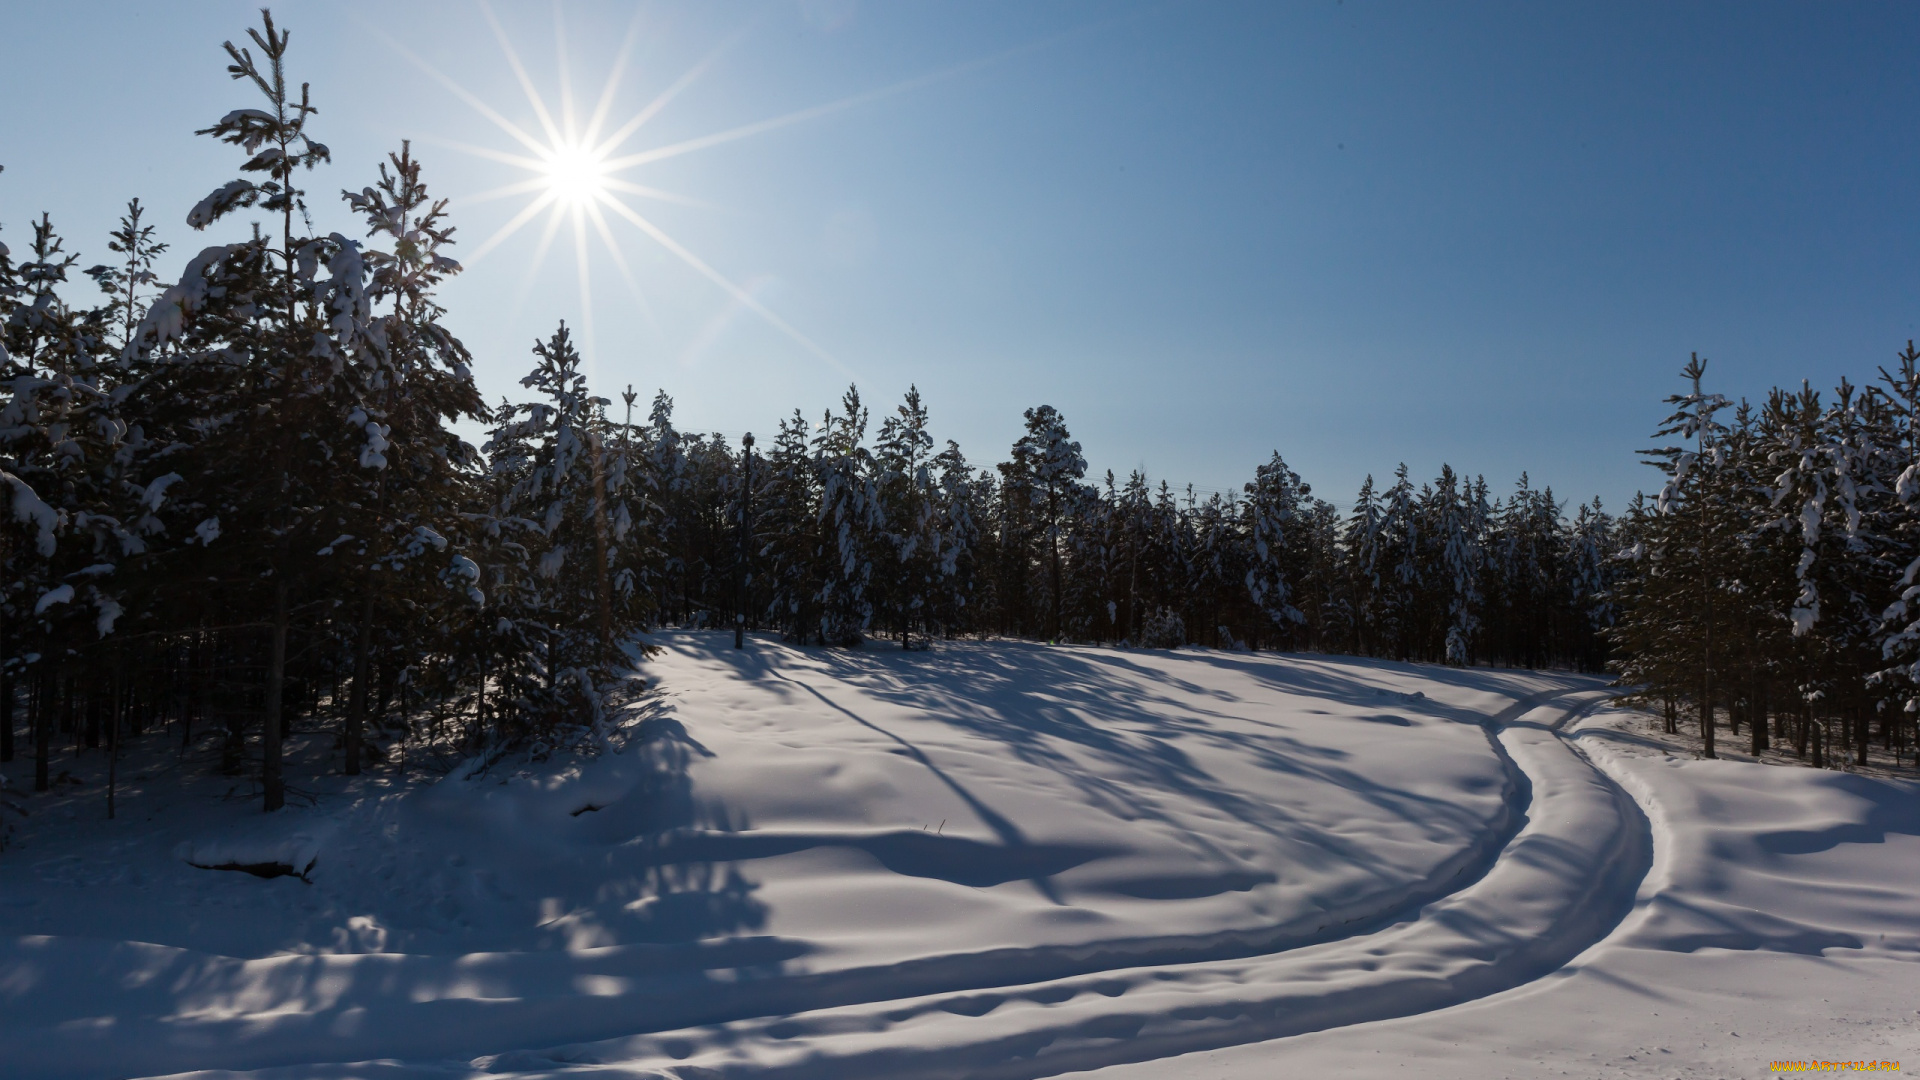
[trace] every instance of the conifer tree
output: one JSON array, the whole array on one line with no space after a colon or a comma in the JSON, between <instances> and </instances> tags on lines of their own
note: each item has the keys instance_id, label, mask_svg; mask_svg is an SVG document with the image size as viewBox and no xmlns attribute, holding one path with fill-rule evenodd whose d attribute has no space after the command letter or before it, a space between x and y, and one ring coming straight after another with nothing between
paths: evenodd
<instances>
[{"instance_id":1,"label":"conifer tree","mask_svg":"<svg viewBox=\"0 0 1920 1080\"><path fill-rule=\"evenodd\" d=\"M1733 492L1727 491L1723 439L1727 431L1716 415L1731 404L1724 396L1702 390L1705 364L1695 353L1680 375L1690 383L1690 393L1668 396L1673 409L1655 437L1677 437L1684 442L1644 452L1668 477L1657 502L1661 515L1674 515L1663 550L1672 603L1679 614L1677 632L1692 638L1699 658L1694 667L1704 755L1714 757L1714 666L1721 644L1714 633L1725 611L1715 609L1730 560L1733 536Z\"/></svg>"},{"instance_id":2,"label":"conifer tree","mask_svg":"<svg viewBox=\"0 0 1920 1080\"><path fill-rule=\"evenodd\" d=\"M1258 466L1254 481L1246 486L1246 517L1252 557L1244 578L1247 594L1255 609L1265 618L1281 648L1288 648L1307 617L1291 602L1296 584L1305 576L1302 502L1311 490L1284 462L1276 450L1268 463Z\"/></svg>"},{"instance_id":3,"label":"conifer tree","mask_svg":"<svg viewBox=\"0 0 1920 1080\"><path fill-rule=\"evenodd\" d=\"M590 394L569 332L563 322L550 338L533 346L537 365L521 382L548 399L507 410L485 449L504 490L489 520L513 554L497 590L494 640L506 649L497 669L523 734L600 737L605 690L625 662L624 644L650 613L619 550L630 529L630 471L622 459L609 464L604 411L608 400Z\"/></svg>"},{"instance_id":4,"label":"conifer tree","mask_svg":"<svg viewBox=\"0 0 1920 1080\"><path fill-rule=\"evenodd\" d=\"M803 642L819 628L818 599L821 589L817 553L820 548L820 501L809 438L809 425L798 410L780 425L774 444L766 457L765 479L756 499L762 508L758 523L763 538L755 558L767 580L767 617L791 639Z\"/></svg>"},{"instance_id":5,"label":"conifer tree","mask_svg":"<svg viewBox=\"0 0 1920 1080\"><path fill-rule=\"evenodd\" d=\"M876 496L883 510L886 550L879 564L880 589L904 649L911 647L911 635L916 625L927 626L941 578L952 571L945 570L942 549L944 540L931 454L933 439L928 430L928 413L916 387L910 387L903 403L882 423L873 460L877 473Z\"/></svg>"},{"instance_id":6,"label":"conifer tree","mask_svg":"<svg viewBox=\"0 0 1920 1080\"><path fill-rule=\"evenodd\" d=\"M1062 543L1067 508L1087 467L1079 443L1072 440L1059 413L1052 406L1042 405L1025 411L1026 432L1013 446L1011 474L1020 477L1019 491L1033 499L1040 516L1040 539L1048 569L1048 592L1051 608L1049 636L1057 640L1062 630Z\"/></svg>"},{"instance_id":7,"label":"conifer tree","mask_svg":"<svg viewBox=\"0 0 1920 1080\"><path fill-rule=\"evenodd\" d=\"M813 440L814 469L819 477L819 580L820 638L826 643L851 646L861 643L872 621L874 607L871 592L874 564L885 522L874 481L872 453L863 445L869 417L856 389L850 386L843 398L840 413L827 412Z\"/></svg>"}]
</instances>

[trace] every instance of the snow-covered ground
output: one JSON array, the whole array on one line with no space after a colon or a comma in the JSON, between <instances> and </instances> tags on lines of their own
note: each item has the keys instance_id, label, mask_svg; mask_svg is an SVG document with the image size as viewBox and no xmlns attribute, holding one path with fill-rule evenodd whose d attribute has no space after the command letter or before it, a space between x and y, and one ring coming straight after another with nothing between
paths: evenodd
<instances>
[{"instance_id":1,"label":"snow-covered ground","mask_svg":"<svg viewBox=\"0 0 1920 1080\"><path fill-rule=\"evenodd\" d=\"M958 643L927 653L798 649L763 639L736 653L730 635L683 632L643 669L656 688L630 709L608 753L423 776L328 777L321 742L294 781L313 801L267 817L228 780L150 744L123 760L121 819L109 823L95 783L21 796L30 763L10 764L13 836L0 857L0 1073L40 1077L150 1076L197 1069L287 1078L525 1076L1027 1077L1091 1069L1104 1077L1321 1075L1758 1075L1772 1059L1897 1059L1914 1049L1920 999L1920 784L1731 761L1695 762L1606 704L1601 681L1562 674L1448 669L1335 658ZM267 879L210 866L282 862L305 874ZM99 754L58 765L91 782Z\"/></svg>"}]
</instances>

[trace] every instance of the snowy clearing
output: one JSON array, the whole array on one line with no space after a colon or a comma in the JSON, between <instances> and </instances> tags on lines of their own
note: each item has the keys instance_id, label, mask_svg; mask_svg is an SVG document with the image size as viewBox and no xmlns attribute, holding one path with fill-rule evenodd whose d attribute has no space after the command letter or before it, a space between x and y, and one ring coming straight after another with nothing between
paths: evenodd
<instances>
[{"instance_id":1,"label":"snowy clearing","mask_svg":"<svg viewBox=\"0 0 1920 1080\"><path fill-rule=\"evenodd\" d=\"M337 1076L1032 1077L1096 1068L1102 1077L1274 1075L1275 1064L1383 1075L1404 1072L1626 1075L1763 1071L1771 1058L1896 1058L1910 1048L1920 976L1920 792L1912 782L1678 756L1606 705L1601 680L1556 673L1452 669L1339 658L957 643L930 653L797 649L764 639L736 654L729 634L681 632L643 670L658 688L631 708L609 754L516 763L432 782L290 774L315 800L270 817L207 775L162 806L133 782L113 823L88 783L31 799L0 862L0 1027L21 1076ZM1810 1007L1799 987L1853 1004Z\"/></svg>"}]
</instances>

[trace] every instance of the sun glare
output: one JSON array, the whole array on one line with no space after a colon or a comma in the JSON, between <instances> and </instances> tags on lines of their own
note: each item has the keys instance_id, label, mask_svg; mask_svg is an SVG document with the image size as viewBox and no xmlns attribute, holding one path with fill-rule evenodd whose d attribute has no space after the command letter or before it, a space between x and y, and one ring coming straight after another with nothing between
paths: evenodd
<instances>
[{"instance_id":1,"label":"sun glare","mask_svg":"<svg viewBox=\"0 0 1920 1080\"><path fill-rule=\"evenodd\" d=\"M545 175L548 190L555 198L572 206L585 207L605 197L608 191L602 158L583 145L563 145L554 148L546 162Z\"/></svg>"},{"instance_id":2,"label":"sun glare","mask_svg":"<svg viewBox=\"0 0 1920 1080\"><path fill-rule=\"evenodd\" d=\"M845 365L675 239L631 204L631 198L702 207L705 203L634 182L623 175L650 164L772 130L911 89L980 65L973 62L850 97L764 120L648 149L626 149L660 111L698 79L745 31L709 54L622 123L612 125L610 112L640 30L640 13L635 15L594 108L584 117L576 110L559 7L554 9L560 80L557 110L538 92L509 35L484 0L479 5L538 123L533 132L513 121L398 42L386 37L387 44L468 104L517 144L520 152L435 140L468 153L518 167L530 176L459 200L474 202L523 195L530 201L461 261L470 267L544 214L547 219L535 254L526 266L523 290L538 274L554 239L565 229L571 234L584 311L582 330L592 352L593 314L588 237L597 235L639 307L652 320L652 309L609 223L609 216L622 220L788 338L844 373Z\"/></svg>"}]
</instances>

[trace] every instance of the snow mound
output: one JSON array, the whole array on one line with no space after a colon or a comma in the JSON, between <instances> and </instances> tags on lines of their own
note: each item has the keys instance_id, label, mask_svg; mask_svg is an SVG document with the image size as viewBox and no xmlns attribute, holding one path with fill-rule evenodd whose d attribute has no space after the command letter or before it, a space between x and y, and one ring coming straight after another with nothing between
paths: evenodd
<instances>
[{"instance_id":1,"label":"snow mound","mask_svg":"<svg viewBox=\"0 0 1920 1080\"><path fill-rule=\"evenodd\" d=\"M174 849L174 856L194 868L244 871L260 877L293 876L308 880L319 859L320 842L313 836L303 832L281 838L253 838L219 837L193 841L181 841Z\"/></svg>"}]
</instances>

